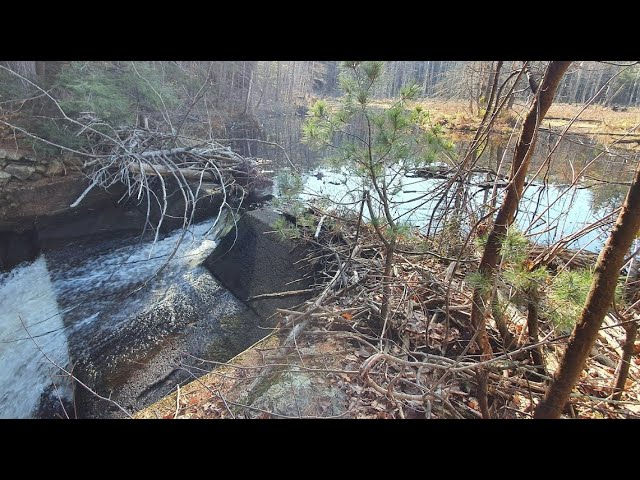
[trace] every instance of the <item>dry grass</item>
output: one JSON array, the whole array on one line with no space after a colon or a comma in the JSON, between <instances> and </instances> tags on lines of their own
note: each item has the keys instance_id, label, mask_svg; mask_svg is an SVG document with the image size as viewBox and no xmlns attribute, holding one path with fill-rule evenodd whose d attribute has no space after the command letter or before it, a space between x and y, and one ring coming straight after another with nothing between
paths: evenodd
<instances>
[{"instance_id":1,"label":"dry grass","mask_svg":"<svg viewBox=\"0 0 640 480\"><path fill-rule=\"evenodd\" d=\"M631 150L640 150L640 107L631 107L624 111L615 111L610 108L597 105L591 105L585 109L571 126L568 133L586 136L605 146L615 143L620 147ZM415 102L429 111L432 125L441 127L453 135L475 131L479 125L484 111L471 111L469 103L465 101L428 99ZM543 128L562 131L581 110L584 105L570 104L553 104L550 109L543 123ZM512 110L505 111L499 116L494 125L494 133L509 133L526 112L526 105L516 104ZM375 99L370 104L375 107L387 108L393 103L393 99ZM338 108L338 99L332 99L327 102L331 108Z\"/></svg>"},{"instance_id":2,"label":"dry grass","mask_svg":"<svg viewBox=\"0 0 640 480\"><path fill-rule=\"evenodd\" d=\"M625 111L615 111L610 108L604 107L600 105L590 105L580 116L580 121L593 124L595 123L600 124L605 128L615 130L628 130L637 126L640 122L640 107L630 107ZM554 104L550 108L547 114L547 119L571 119L582 109L583 105L567 104Z\"/></svg>"}]
</instances>

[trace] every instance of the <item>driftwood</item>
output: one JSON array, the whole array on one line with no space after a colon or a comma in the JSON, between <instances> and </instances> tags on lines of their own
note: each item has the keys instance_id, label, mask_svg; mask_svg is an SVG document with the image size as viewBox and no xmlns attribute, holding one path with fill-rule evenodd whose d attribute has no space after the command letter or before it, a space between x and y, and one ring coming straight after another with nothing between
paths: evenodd
<instances>
[{"instance_id":1,"label":"driftwood","mask_svg":"<svg viewBox=\"0 0 640 480\"><path fill-rule=\"evenodd\" d=\"M145 169L145 164L131 163L128 167L131 172L135 174L158 175L167 177L179 174L187 180L213 180L214 176L211 172L200 170L193 168L180 168L172 169L166 166L158 165L147 165Z\"/></svg>"},{"instance_id":2,"label":"driftwood","mask_svg":"<svg viewBox=\"0 0 640 480\"><path fill-rule=\"evenodd\" d=\"M486 168L475 168L465 173L464 178L457 176L456 181L463 181L469 185L476 186L482 189L487 189L492 188L497 177L497 188L505 188L508 184L508 176L501 174L497 174L494 170ZM407 176L413 178L418 177L428 179L449 179L457 175L460 170L446 166L438 165L436 166L429 166L417 168ZM489 179L475 183L470 180L475 175L488 175Z\"/></svg>"}]
</instances>

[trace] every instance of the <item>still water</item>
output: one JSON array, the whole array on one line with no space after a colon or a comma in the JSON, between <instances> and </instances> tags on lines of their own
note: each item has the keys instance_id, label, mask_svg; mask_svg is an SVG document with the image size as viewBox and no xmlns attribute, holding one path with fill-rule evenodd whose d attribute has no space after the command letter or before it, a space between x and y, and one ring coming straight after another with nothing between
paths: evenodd
<instances>
[{"instance_id":1,"label":"still water","mask_svg":"<svg viewBox=\"0 0 640 480\"><path fill-rule=\"evenodd\" d=\"M552 244L577 232L596 221L610 215L608 222L568 242L566 246L598 252L606 239L615 216L610 214L622 204L627 188L624 182L630 182L634 167L640 159L638 153L617 149L606 149L583 137L568 136L557 144L558 136L542 131L531 161L530 176L516 216L516 225L535 242L544 245ZM284 117L263 118L268 140L281 144L303 174L305 187L304 198L311 200L327 197L346 205L355 205L361 199L362 186L359 180L344 170L333 171L326 168L322 160L331 154L329 150L315 151L302 142L301 127L305 117L291 115ZM452 187L443 180L404 177L397 180L393 186L398 192L394 195L395 211L402 222L425 231L433 231L444 204L454 205ZM501 173L507 175L516 140L515 135L493 137L478 159L478 166L497 170L502 161ZM484 213L491 202L490 190L473 185L488 180L480 175L473 175L458 205L467 213ZM254 145L252 153L256 156L273 159L273 175L289 167L289 161L279 149L268 146ZM468 147L469 137L451 135L454 146L448 157L442 155L435 162L452 164L460 159ZM495 200L499 206L502 196L502 189L498 189ZM439 203L443 194L447 195L444 201Z\"/></svg>"}]
</instances>

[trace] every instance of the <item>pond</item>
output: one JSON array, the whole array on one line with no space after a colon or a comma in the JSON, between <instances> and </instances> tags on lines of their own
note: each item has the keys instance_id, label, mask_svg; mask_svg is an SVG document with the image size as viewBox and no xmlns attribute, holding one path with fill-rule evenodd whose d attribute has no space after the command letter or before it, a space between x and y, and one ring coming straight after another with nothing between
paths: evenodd
<instances>
[{"instance_id":1,"label":"pond","mask_svg":"<svg viewBox=\"0 0 640 480\"><path fill-rule=\"evenodd\" d=\"M583 137L569 135L558 142L558 136L550 132L541 132L532 158L527 185L516 216L516 226L537 243L546 246L566 238L568 248L581 248L598 253L606 239L615 216L612 212L621 205L640 157L638 153L601 146ZM346 204L356 205L362 195L359 181L344 170L332 171L324 166L323 160L330 152L317 152L302 142L301 127L305 117L294 115L262 118L268 140L280 144L304 176L305 199L328 197ZM443 205L453 205L455 201L453 192L443 192L443 188L453 190L446 180L403 177L393 184L399 190L394 197L395 211L402 221L425 232L442 228L436 219L442 215ZM501 174L507 175L517 137L493 136L478 158L477 166L497 170L502 160ZM465 204L462 213L478 216L486 212L491 200L491 190L477 185L488 181L488 176L472 175L458 202ZM291 165L280 149L265 145L256 145L255 156L273 159L272 172L274 176ZM448 159L443 155L437 160L450 165L463 157L470 141L470 136L453 133L448 136L454 143ZM606 221L582 235L576 233L603 217ZM498 188L496 202L499 206L502 191Z\"/></svg>"}]
</instances>

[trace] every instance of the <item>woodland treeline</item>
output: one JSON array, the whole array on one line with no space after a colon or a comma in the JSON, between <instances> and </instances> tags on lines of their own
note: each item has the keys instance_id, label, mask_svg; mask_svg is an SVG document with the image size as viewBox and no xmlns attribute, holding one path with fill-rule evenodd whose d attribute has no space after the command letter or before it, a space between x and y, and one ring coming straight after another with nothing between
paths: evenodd
<instances>
[{"instance_id":1,"label":"woodland treeline","mask_svg":"<svg viewBox=\"0 0 640 480\"><path fill-rule=\"evenodd\" d=\"M135 62L152 84L168 85L179 81L182 85L173 93L179 97L190 97L199 92L207 97L209 102L217 108L251 111L267 104L278 103L300 103L309 97L336 96L341 94L338 79L339 61L264 61L173 61ZM419 85L418 97L466 100L470 102L471 108L480 108L489 98L491 85L498 62L482 61L469 62L459 61L390 61L372 93L374 97L389 98L398 95L403 86L413 83ZM636 106L640 104L640 65L634 65L621 71L620 66L630 62L608 62L582 61L573 63L559 85L556 98L557 103L584 103L597 93L594 103L606 106ZM14 61L0 63L31 79L38 79L40 84L49 85L60 83L59 74L65 71L80 74L84 71L105 72L127 72L132 62L67 62L45 61ZM508 102L524 102L530 93L529 82L540 83L546 62L528 62L530 75L519 78ZM522 62L506 62L500 70L499 80L504 81L521 67ZM0 95L7 96L8 92L0 86ZM207 92L198 91L203 84ZM605 83L607 87L598 93Z\"/></svg>"}]
</instances>

